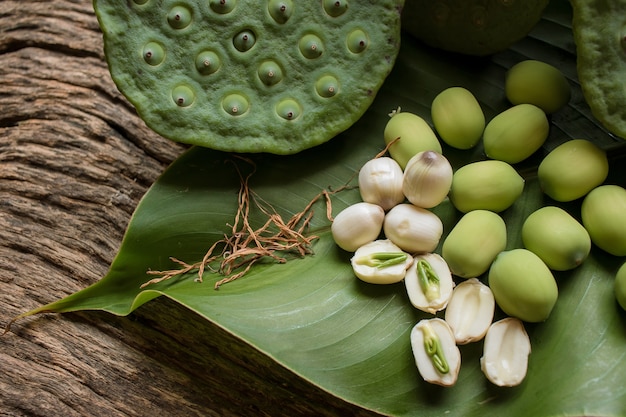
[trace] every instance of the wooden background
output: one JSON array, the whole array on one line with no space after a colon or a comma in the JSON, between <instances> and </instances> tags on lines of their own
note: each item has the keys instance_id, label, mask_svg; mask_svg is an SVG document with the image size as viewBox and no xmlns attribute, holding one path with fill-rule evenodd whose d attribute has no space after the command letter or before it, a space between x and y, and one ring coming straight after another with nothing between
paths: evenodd
<instances>
[{"instance_id":1,"label":"wooden background","mask_svg":"<svg viewBox=\"0 0 626 417\"><path fill-rule=\"evenodd\" d=\"M112 83L103 56L101 35L90 0L0 0L0 324L2 328L16 315L61 298L94 283L103 276L116 253L133 210L145 191L184 148L160 137L147 128ZM39 316L18 321L0 340L0 416L369 416L374 415L345 403L308 384L233 337L172 302L159 298L125 318L94 312Z\"/></svg>"}]
</instances>

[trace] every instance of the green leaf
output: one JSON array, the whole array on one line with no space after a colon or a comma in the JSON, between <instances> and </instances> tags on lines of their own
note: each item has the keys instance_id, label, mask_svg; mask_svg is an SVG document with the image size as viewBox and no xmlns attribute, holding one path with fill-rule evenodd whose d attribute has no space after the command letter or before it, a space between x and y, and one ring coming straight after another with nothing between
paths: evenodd
<instances>
[{"instance_id":1,"label":"green leaf","mask_svg":"<svg viewBox=\"0 0 626 417\"><path fill-rule=\"evenodd\" d=\"M93 309L124 316L155 297L167 296L242 339L312 383L349 402L389 415L453 416L615 416L626 415L626 313L618 308L613 295L613 276L624 259L614 257L594 248L590 258L578 269L556 274L560 293L556 307L548 321L526 326L533 344L527 378L520 386L506 389L493 386L483 377L479 364L482 342L461 346L462 364L458 383L449 389L430 385L422 381L413 360L409 338L410 329L426 315L411 306L402 283L385 286L367 284L355 279L349 264L350 255L333 244L323 202L316 204L312 230L319 238L314 245L314 255L280 264L269 262L256 266L245 277L214 290L215 274L207 273L200 284L192 273L140 289L150 277L146 271L176 268L170 256L189 262L199 261L211 244L228 232L236 214L239 179L236 167L244 171L251 167L231 155L193 147L168 169L143 198L131 220L119 252L103 280L75 294L22 315ZM626 157L619 143L598 125L584 103L576 79L574 47L571 41L571 13L566 4L551 8L531 37L492 57L479 59L441 53L424 47L406 36L396 66L365 116L357 124L325 145L293 156L253 155L257 169L249 186L286 218L302 210L319 191L354 182L359 167L383 148L382 133L390 111L399 106L430 120L428 106L437 93L448 86L461 85L471 90L480 101L488 119L508 107L503 92L504 71L513 64L528 57L559 65L575 89L570 106L553 116L549 141L539 153L516 167L526 178L526 191L513 207L503 213L509 232L509 248L522 246L519 231L526 216L541 205L556 203L543 196L536 181L535 169L542 156L561 142L578 137L590 138L610 151L612 166L609 182L626 185L626 174L621 167ZM443 148L455 167L483 158L481 146L469 152ZM447 233L461 215L447 201L434 210L442 219ZM333 213L360 199L357 189L337 193L333 198ZM580 201L559 205L579 218ZM258 211L250 213L256 225L264 220Z\"/></svg>"}]
</instances>

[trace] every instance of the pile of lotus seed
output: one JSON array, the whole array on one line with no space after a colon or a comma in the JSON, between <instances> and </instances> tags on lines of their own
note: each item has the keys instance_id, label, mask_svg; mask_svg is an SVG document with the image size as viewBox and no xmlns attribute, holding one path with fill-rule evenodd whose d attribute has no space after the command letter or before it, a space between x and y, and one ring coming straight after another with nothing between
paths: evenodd
<instances>
[{"instance_id":1,"label":"pile of lotus seed","mask_svg":"<svg viewBox=\"0 0 626 417\"><path fill-rule=\"evenodd\" d=\"M499 213L512 206L523 192L525 182L513 165L533 155L547 140L549 129L548 115L567 105L571 94L568 82L559 70L543 62L527 59L510 68L505 78L505 94L512 106L486 123L483 111L473 94L463 87L451 87L439 93L432 102L431 113L434 129L421 117L408 112L394 111L384 130L389 156L379 156L365 163L358 173L358 184L362 201L347 207L335 216L331 229L336 245L353 253L351 264L356 277L371 284L388 284L404 282L409 300L414 307L434 316L419 321L411 331L410 340L418 371L426 382L450 387L457 382L461 360L459 345L480 341L484 343L480 366L487 379L497 386L517 386L526 376L531 344L523 322L542 322L548 318L557 300L558 289L553 272L574 269L588 257L593 243L614 256L626 256L626 188L604 184L610 167L605 151L586 139L572 139L551 150L539 165L537 174L542 191L557 203L583 199L580 211L581 222L556 204L545 206L531 213L524 221L521 232L524 247L507 250L507 227ZM482 140L486 158L455 170L443 154L439 138L450 146L459 149L470 149ZM443 221L431 210L447 199L463 215L444 238ZM621 306L626 308L626 269L624 265L615 282L616 296ZM506 317L494 322L496 305ZM443 238L440 253L435 252Z\"/></svg>"}]
</instances>

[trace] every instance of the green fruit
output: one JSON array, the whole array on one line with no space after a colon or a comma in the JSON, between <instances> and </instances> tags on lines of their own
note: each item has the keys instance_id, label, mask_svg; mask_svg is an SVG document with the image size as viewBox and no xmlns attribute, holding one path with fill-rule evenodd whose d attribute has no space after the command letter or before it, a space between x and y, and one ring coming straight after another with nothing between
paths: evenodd
<instances>
[{"instance_id":1,"label":"green fruit","mask_svg":"<svg viewBox=\"0 0 626 417\"><path fill-rule=\"evenodd\" d=\"M402 28L419 39L432 46L450 51L479 56L489 55L503 50L526 35L540 19L548 0L505 1L501 0L406 0L402 15Z\"/></svg>"},{"instance_id":2,"label":"green fruit","mask_svg":"<svg viewBox=\"0 0 626 417\"><path fill-rule=\"evenodd\" d=\"M507 72L505 80L505 93L508 100L514 105L526 103L535 105L548 114L554 113L564 107L569 101L571 97L571 88L565 76L555 67L547 63L535 60L526 60L516 64Z\"/></svg>"},{"instance_id":3,"label":"green fruit","mask_svg":"<svg viewBox=\"0 0 626 417\"><path fill-rule=\"evenodd\" d=\"M526 249L515 249L502 252L495 259L490 268L488 278L488 282L497 303L504 313L527 322L541 322L548 318L558 298L558 288L552 272L540 258L532 252Z\"/></svg>"},{"instance_id":4,"label":"green fruit","mask_svg":"<svg viewBox=\"0 0 626 417\"><path fill-rule=\"evenodd\" d=\"M591 248L591 239L585 228L573 217L563 209L553 206L545 206L530 214L523 224L521 232L524 247L539 256L550 269L560 271L573 269L582 263L589 255Z\"/></svg>"},{"instance_id":5,"label":"green fruit","mask_svg":"<svg viewBox=\"0 0 626 417\"><path fill-rule=\"evenodd\" d=\"M460 168L454 173L449 197L454 206L460 211L466 213L473 210L481 209L500 212L510 207L523 192L525 181L509 163L496 160L486 160L468 164Z\"/></svg>"},{"instance_id":6,"label":"green fruit","mask_svg":"<svg viewBox=\"0 0 626 417\"><path fill-rule=\"evenodd\" d=\"M457 223L445 239L442 248L442 256L447 263L452 273L457 276L464 278L478 277L488 270L496 256L505 249L507 242L507 235L506 226L502 218L494 212L486 210L474 210L465 214Z\"/></svg>"},{"instance_id":7,"label":"green fruit","mask_svg":"<svg viewBox=\"0 0 626 417\"><path fill-rule=\"evenodd\" d=\"M483 142L486 155L490 158L507 162L511 164L520 162L532 155L545 143L549 133L549 123L544 111L538 107L531 104L518 104L496 115L486 126L483 135Z\"/></svg>"},{"instance_id":8,"label":"green fruit","mask_svg":"<svg viewBox=\"0 0 626 417\"><path fill-rule=\"evenodd\" d=\"M577 74L584 96L594 115L608 130L626 140L626 82L626 27L624 19L624 10L626 3L622 0L572 0L573 15L572 26L576 46L577 64Z\"/></svg>"},{"instance_id":9,"label":"green fruit","mask_svg":"<svg viewBox=\"0 0 626 417\"><path fill-rule=\"evenodd\" d=\"M385 127L383 134L385 143L388 144L399 138L389 149L390 156L404 169L411 158L420 152L425 151L434 151L442 154L442 147L436 135L428 123L422 118L415 114L407 112L393 112Z\"/></svg>"},{"instance_id":10,"label":"green fruit","mask_svg":"<svg viewBox=\"0 0 626 417\"><path fill-rule=\"evenodd\" d=\"M581 208L582 223L588 232L594 244L605 251L616 256L626 256L626 189L616 185L603 185L594 189L584 198Z\"/></svg>"},{"instance_id":11,"label":"green fruit","mask_svg":"<svg viewBox=\"0 0 626 417\"><path fill-rule=\"evenodd\" d=\"M626 311L626 263L624 263L619 269L616 274L614 285L614 290L616 299L621 307Z\"/></svg>"},{"instance_id":12,"label":"green fruit","mask_svg":"<svg viewBox=\"0 0 626 417\"><path fill-rule=\"evenodd\" d=\"M157 1L135 0L94 0L94 9L104 36L104 51L113 80L149 127L171 140L231 152L265 152L277 154L292 154L328 141L349 127L363 115L394 65L400 42L400 12L404 0L368 0L356 2L337 1L179 0Z\"/></svg>"},{"instance_id":13,"label":"green fruit","mask_svg":"<svg viewBox=\"0 0 626 417\"><path fill-rule=\"evenodd\" d=\"M582 139L575 139L566 142L553 149L542 161L538 168L538 178L543 192L554 200L563 202L572 201L584 196L590 191L604 182L608 174L609 164L606 153L592 142Z\"/></svg>"},{"instance_id":14,"label":"green fruit","mask_svg":"<svg viewBox=\"0 0 626 417\"><path fill-rule=\"evenodd\" d=\"M439 93L432 102L431 109L431 115L435 129L443 141L454 148L461 149L469 149L476 145L482 136L483 131L485 127L485 117L480 105L472 93L467 89L460 87L451 87Z\"/></svg>"}]
</instances>

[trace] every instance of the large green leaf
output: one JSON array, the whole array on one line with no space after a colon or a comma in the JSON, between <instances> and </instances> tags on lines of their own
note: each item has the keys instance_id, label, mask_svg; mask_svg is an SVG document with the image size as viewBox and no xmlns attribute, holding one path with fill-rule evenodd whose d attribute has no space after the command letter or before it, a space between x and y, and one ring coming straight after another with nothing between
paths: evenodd
<instances>
[{"instance_id":1,"label":"large green leaf","mask_svg":"<svg viewBox=\"0 0 626 417\"><path fill-rule=\"evenodd\" d=\"M199 260L209 246L229 231L236 211L239 179L235 166L244 171L250 166L230 155L194 147L174 163L151 188L137 207L118 254L106 276L96 284L66 298L24 314L97 309L123 316L156 297L166 295L247 342L299 375L335 395L363 407L389 415L520 416L626 416L626 318L613 299L613 275L623 261L594 248L590 258L577 270L556 274L561 295L552 314L546 322L527 326L533 346L526 380L518 387L504 389L491 386L480 372L481 342L461 347L463 362L458 383L452 388L432 387L421 380L413 361L409 339L410 328L426 315L411 307L402 283L386 286L368 285L355 279L348 262L350 255L334 246L322 203L317 204L311 230L320 237L314 245L314 255L280 264L269 262L254 268L245 277L214 290L215 275L206 274L201 284L190 274L141 289L140 285L150 279L146 271L174 268L170 256L190 262ZM517 167L527 180L524 196L503 214L509 230L509 248L521 246L519 231L525 216L540 206L554 203L541 195L534 173L540 157L559 143L575 137L589 138L609 150L612 162L609 182L626 184L621 144L599 127L584 103L576 78L574 47L571 39L570 12L566 3L551 7L531 37L490 58L469 58L433 51L406 36L395 68L367 114L352 128L323 146L292 156L253 155L257 168L249 186L286 218L299 211L321 190L347 184L362 164L382 149L382 133L389 111L399 106L430 119L428 108L436 93L452 85L466 86L478 97L488 118L508 107L503 94L504 71L514 63L525 58L541 59L559 66L574 85L574 96L568 107L552 117L551 137L542 151ZM483 157L481 147L468 152L443 148L455 167ZM435 209L448 232L460 215L447 201ZM332 199L334 213L359 199L357 189L337 193ZM580 202L561 205L577 217ZM260 212L252 211L253 222L263 221Z\"/></svg>"}]
</instances>

